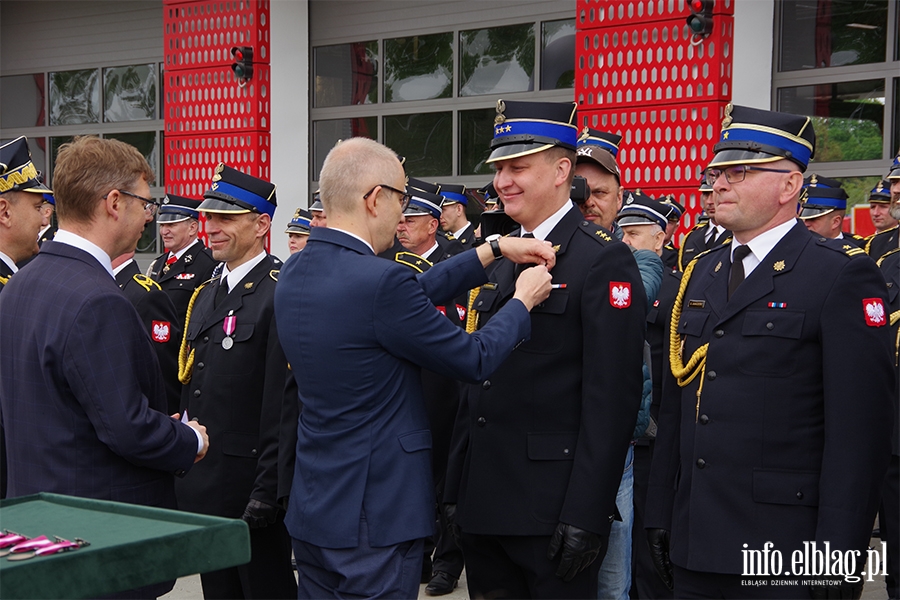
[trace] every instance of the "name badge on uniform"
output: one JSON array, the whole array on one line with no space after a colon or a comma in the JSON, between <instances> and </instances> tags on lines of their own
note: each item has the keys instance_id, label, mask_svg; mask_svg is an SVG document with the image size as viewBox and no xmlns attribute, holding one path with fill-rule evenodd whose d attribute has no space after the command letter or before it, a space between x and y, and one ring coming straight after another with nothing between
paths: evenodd
<instances>
[{"instance_id":1,"label":"name badge on uniform","mask_svg":"<svg viewBox=\"0 0 900 600\"><path fill-rule=\"evenodd\" d=\"M236 327L236 317L233 310L231 310L224 320L223 325L223 329L227 337L223 338L221 345L224 350L230 350L234 344L233 334Z\"/></svg>"},{"instance_id":2,"label":"name badge on uniform","mask_svg":"<svg viewBox=\"0 0 900 600\"><path fill-rule=\"evenodd\" d=\"M689 300L688 307L691 308L704 308L705 306L705 300Z\"/></svg>"}]
</instances>

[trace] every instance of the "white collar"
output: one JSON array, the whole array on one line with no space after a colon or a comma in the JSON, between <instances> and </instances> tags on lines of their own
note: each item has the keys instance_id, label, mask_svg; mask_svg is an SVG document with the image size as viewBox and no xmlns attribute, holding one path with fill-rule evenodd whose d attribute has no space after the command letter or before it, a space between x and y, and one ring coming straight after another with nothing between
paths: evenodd
<instances>
[{"instance_id":1,"label":"white collar","mask_svg":"<svg viewBox=\"0 0 900 600\"><path fill-rule=\"evenodd\" d=\"M175 254L173 255L177 258L175 259L180 259L187 251L189 249L198 241L196 238L195 240L187 245L183 248L177 252L173 253L171 252L168 254Z\"/></svg>"},{"instance_id":2,"label":"white collar","mask_svg":"<svg viewBox=\"0 0 900 600\"><path fill-rule=\"evenodd\" d=\"M40 230L38 234L37 239L40 240L43 235L52 227L52 224L48 224L48 225Z\"/></svg>"},{"instance_id":3,"label":"white collar","mask_svg":"<svg viewBox=\"0 0 900 600\"><path fill-rule=\"evenodd\" d=\"M468 220L465 225L460 229L459 230L452 233L452 234L456 239L460 239L460 238L462 234L471 224Z\"/></svg>"},{"instance_id":4,"label":"white collar","mask_svg":"<svg viewBox=\"0 0 900 600\"><path fill-rule=\"evenodd\" d=\"M433 253L435 249L439 247L439 245L436 240L434 244L434 245L421 255L423 258L428 256Z\"/></svg>"},{"instance_id":5,"label":"white collar","mask_svg":"<svg viewBox=\"0 0 900 600\"><path fill-rule=\"evenodd\" d=\"M134 262L134 261L133 257L123 263L117 267L114 268L113 271L114 276L118 275L125 267Z\"/></svg>"},{"instance_id":6,"label":"white collar","mask_svg":"<svg viewBox=\"0 0 900 600\"><path fill-rule=\"evenodd\" d=\"M759 264L764 260L767 255L777 244L797 223L797 219L792 219L758 235L749 241L746 245L749 246L751 253L748 257L744 259L745 272L745 276L749 276L749 273ZM730 255L733 263L735 249L740 245L735 238L731 244Z\"/></svg>"},{"instance_id":7,"label":"white collar","mask_svg":"<svg viewBox=\"0 0 900 600\"><path fill-rule=\"evenodd\" d=\"M567 200L561 208L539 225L531 232L536 239L545 240L550 233L574 205L571 200ZM523 226L522 231L523 237L527 232Z\"/></svg>"},{"instance_id":8,"label":"white collar","mask_svg":"<svg viewBox=\"0 0 900 600\"><path fill-rule=\"evenodd\" d=\"M11 269L12 273L16 273L18 270L18 268L12 259L8 256L2 252L0 252L0 259Z\"/></svg>"},{"instance_id":9,"label":"white collar","mask_svg":"<svg viewBox=\"0 0 900 600\"><path fill-rule=\"evenodd\" d=\"M237 267L232 272L228 269L227 264L223 264L223 268L220 281L225 280L229 286L229 292L233 290L236 285L246 277L253 268L263 261L267 254L264 249L258 255Z\"/></svg>"},{"instance_id":10,"label":"white collar","mask_svg":"<svg viewBox=\"0 0 900 600\"><path fill-rule=\"evenodd\" d=\"M334 230L339 231L356 239L363 243L371 250L373 254L375 254L373 246L368 242L359 236L346 230L333 227L329 228Z\"/></svg>"},{"instance_id":11,"label":"white collar","mask_svg":"<svg viewBox=\"0 0 900 600\"><path fill-rule=\"evenodd\" d=\"M53 241L69 245L84 251L93 256L108 273L114 278L113 270L111 264L111 260L108 254L98 246L92 242L72 232L61 229L59 229L56 234Z\"/></svg>"}]
</instances>

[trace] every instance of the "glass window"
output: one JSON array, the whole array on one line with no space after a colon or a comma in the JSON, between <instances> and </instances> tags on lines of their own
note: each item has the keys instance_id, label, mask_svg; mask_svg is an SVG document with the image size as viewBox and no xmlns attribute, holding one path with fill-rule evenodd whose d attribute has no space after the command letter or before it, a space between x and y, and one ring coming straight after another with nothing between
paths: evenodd
<instances>
[{"instance_id":1,"label":"glass window","mask_svg":"<svg viewBox=\"0 0 900 600\"><path fill-rule=\"evenodd\" d=\"M384 41L385 68L384 97L385 102L447 98L452 97L453 65L453 33L447 33L391 39Z\"/></svg>"},{"instance_id":2,"label":"glass window","mask_svg":"<svg viewBox=\"0 0 900 600\"><path fill-rule=\"evenodd\" d=\"M893 78L893 102L892 121L893 125L892 130L892 142L890 148L893 151L900 148L900 78ZM898 39L900 39L900 31L898 31Z\"/></svg>"},{"instance_id":3,"label":"glass window","mask_svg":"<svg viewBox=\"0 0 900 600\"><path fill-rule=\"evenodd\" d=\"M377 103L378 71L378 41L371 41L314 48L314 107L325 107L370 104Z\"/></svg>"},{"instance_id":4,"label":"glass window","mask_svg":"<svg viewBox=\"0 0 900 600\"><path fill-rule=\"evenodd\" d=\"M330 150L334 147L338 140L347 139L351 137L364 137L377 140L377 117L368 117L314 121L313 126L313 138L314 178L317 182L325 158Z\"/></svg>"},{"instance_id":5,"label":"glass window","mask_svg":"<svg viewBox=\"0 0 900 600\"><path fill-rule=\"evenodd\" d=\"M888 0L782 0L781 5L781 62L779 70L785 71L885 62Z\"/></svg>"},{"instance_id":6,"label":"glass window","mask_svg":"<svg viewBox=\"0 0 900 600\"><path fill-rule=\"evenodd\" d=\"M116 139L134 146L147 160L154 172L158 173L159 169L158 154L158 148L156 132L151 131L149 132L121 133L103 135L106 138ZM152 186L156 185L155 180L149 184Z\"/></svg>"},{"instance_id":7,"label":"glass window","mask_svg":"<svg viewBox=\"0 0 900 600\"><path fill-rule=\"evenodd\" d=\"M141 236L136 247L136 251L140 253L157 253L158 242L159 236L157 232L158 227L155 216L151 222L146 224Z\"/></svg>"},{"instance_id":8,"label":"glass window","mask_svg":"<svg viewBox=\"0 0 900 600\"><path fill-rule=\"evenodd\" d=\"M29 75L9 76L0 78L0 127L9 128L41 126L45 125L45 110L44 106L45 90L44 73Z\"/></svg>"},{"instance_id":9,"label":"glass window","mask_svg":"<svg viewBox=\"0 0 900 600\"><path fill-rule=\"evenodd\" d=\"M98 123L100 114L100 74L99 69L56 72L50 74L50 84L49 105L50 125L60 125Z\"/></svg>"},{"instance_id":10,"label":"glass window","mask_svg":"<svg viewBox=\"0 0 900 600\"><path fill-rule=\"evenodd\" d=\"M541 89L567 89L574 88L575 46L576 28L574 18L565 20L544 22L542 26L541 81Z\"/></svg>"},{"instance_id":11,"label":"glass window","mask_svg":"<svg viewBox=\"0 0 900 600\"><path fill-rule=\"evenodd\" d=\"M848 214L850 213L849 208L854 205L861 204L866 205L868 202L869 192L878 185L882 178L879 176L870 176L868 177L836 177L835 179L841 182L842 186L848 195Z\"/></svg>"},{"instance_id":12,"label":"glass window","mask_svg":"<svg viewBox=\"0 0 900 600\"><path fill-rule=\"evenodd\" d=\"M459 111L459 175L493 174L493 169L485 162L490 153L490 143L493 137L493 122L497 113L494 108L463 111Z\"/></svg>"},{"instance_id":13,"label":"glass window","mask_svg":"<svg viewBox=\"0 0 900 600\"><path fill-rule=\"evenodd\" d=\"M817 139L814 162L823 162L882 159L882 152L885 99L885 87L883 79L823 84L819 85L784 88L778 89L779 110L795 114L812 116Z\"/></svg>"},{"instance_id":14,"label":"glass window","mask_svg":"<svg viewBox=\"0 0 900 600\"><path fill-rule=\"evenodd\" d=\"M468 96L528 91L534 90L534 24L525 24L460 32L460 96Z\"/></svg>"},{"instance_id":15,"label":"glass window","mask_svg":"<svg viewBox=\"0 0 900 600\"><path fill-rule=\"evenodd\" d=\"M406 159L404 165L407 175L419 178L452 175L452 112L443 112L385 116L383 121L384 131L384 144Z\"/></svg>"},{"instance_id":16,"label":"glass window","mask_svg":"<svg viewBox=\"0 0 900 600\"><path fill-rule=\"evenodd\" d=\"M156 64L151 64L108 68L103 68L104 110L104 122L111 122L143 120L151 120L155 118L156 109L157 89Z\"/></svg>"}]
</instances>

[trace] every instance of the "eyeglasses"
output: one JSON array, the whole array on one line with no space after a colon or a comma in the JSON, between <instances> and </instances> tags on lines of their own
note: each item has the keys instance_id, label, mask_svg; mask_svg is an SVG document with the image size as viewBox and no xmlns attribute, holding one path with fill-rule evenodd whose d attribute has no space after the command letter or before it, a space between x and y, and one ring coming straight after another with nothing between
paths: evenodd
<instances>
[{"instance_id":1,"label":"eyeglasses","mask_svg":"<svg viewBox=\"0 0 900 600\"><path fill-rule=\"evenodd\" d=\"M141 201L144 203L144 207L145 212L151 212L149 213L154 216L159 206L155 200L146 198L125 190L120 189L118 193L132 197Z\"/></svg>"},{"instance_id":2,"label":"eyeglasses","mask_svg":"<svg viewBox=\"0 0 900 600\"><path fill-rule=\"evenodd\" d=\"M726 181L732 184L742 182L745 178L747 171L758 171L782 173L792 173L797 171L789 170L764 168L745 165L738 165L720 169L711 168L706 170L705 175L705 180L708 185L713 186L720 176L724 174Z\"/></svg>"},{"instance_id":3,"label":"eyeglasses","mask_svg":"<svg viewBox=\"0 0 900 600\"><path fill-rule=\"evenodd\" d=\"M403 191L398 190L392 187L385 184L378 184L363 196L364 199L366 199L374 192L377 187L381 187L387 189L396 193L400 195L401 212L406 210L412 197L412 195Z\"/></svg>"}]
</instances>

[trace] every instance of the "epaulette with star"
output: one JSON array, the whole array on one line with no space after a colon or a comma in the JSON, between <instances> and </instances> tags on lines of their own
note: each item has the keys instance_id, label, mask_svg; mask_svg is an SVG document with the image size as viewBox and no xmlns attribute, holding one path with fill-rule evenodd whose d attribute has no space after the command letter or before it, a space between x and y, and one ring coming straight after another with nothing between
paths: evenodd
<instances>
[{"instance_id":1,"label":"epaulette with star","mask_svg":"<svg viewBox=\"0 0 900 600\"><path fill-rule=\"evenodd\" d=\"M586 220L583 220L580 224L579 230L580 230L587 234L588 236L604 246L609 243L616 241L612 234L605 229Z\"/></svg>"},{"instance_id":2,"label":"epaulette with star","mask_svg":"<svg viewBox=\"0 0 900 600\"><path fill-rule=\"evenodd\" d=\"M820 246L827 248L845 255L849 257L866 256L867 254L863 249L856 245L843 240L826 238L822 237L816 237L816 243Z\"/></svg>"},{"instance_id":3,"label":"epaulette with star","mask_svg":"<svg viewBox=\"0 0 900 600\"><path fill-rule=\"evenodd\" d=\"M426 259L414 253L406 251L396 252L394 260L398 263L411 268L417 272L421 273L429 269L432 265L432 263Z\"/></svg>"}]
</instances>

